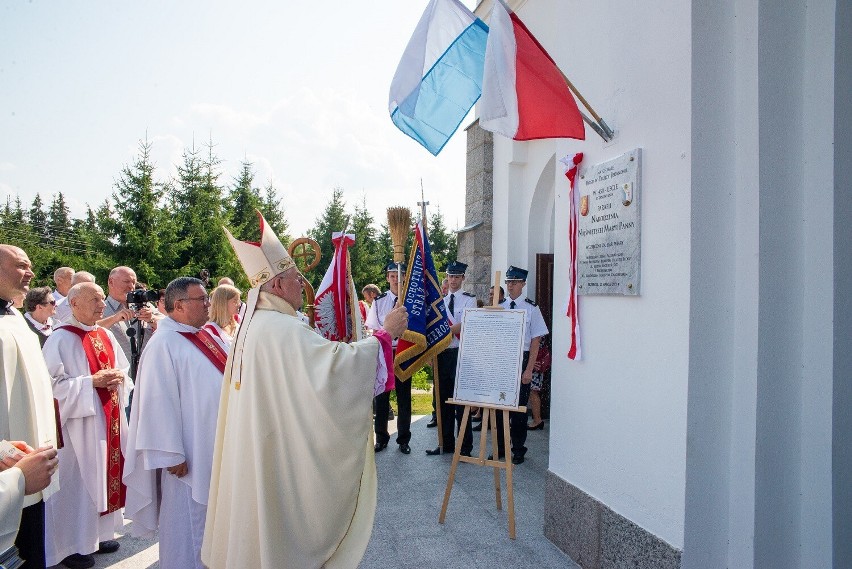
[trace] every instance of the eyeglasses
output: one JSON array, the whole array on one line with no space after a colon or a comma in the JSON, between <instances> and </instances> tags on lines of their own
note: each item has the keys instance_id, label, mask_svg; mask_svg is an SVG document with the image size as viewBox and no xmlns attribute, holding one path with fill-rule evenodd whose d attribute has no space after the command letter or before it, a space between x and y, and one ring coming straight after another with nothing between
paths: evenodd
<instances>
[{"instance_id":1,"label":"eyeglasses","mask_svg":"<svg viewBox=\"0 0 852 569\"><path fill-rule=\"evenodd\" d=\"M179 299L176 300L180 301L201 301L205 304L210 304L210 300L208 296L204 295L204 296L194 297L190 297Z\"/></svg>"},{"instance_id":2,"label":"eyeglasses","mask_svg":"<svg viewBox=\"0 0 852 569\"><path fill-rule=\"evenodd\" d=\"M39 304L43 305L50 305L54 306L56 305L56 301L54 300L50 300L52 301L46 301L42 303Z\"/></svg>"}]
</instances>

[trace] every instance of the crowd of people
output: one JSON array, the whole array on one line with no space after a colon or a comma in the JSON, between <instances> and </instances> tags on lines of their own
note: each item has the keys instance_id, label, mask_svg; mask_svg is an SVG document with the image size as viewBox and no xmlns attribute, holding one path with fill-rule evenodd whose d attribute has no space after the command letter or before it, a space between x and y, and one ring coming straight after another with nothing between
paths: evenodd
<instances>
[{"instance_id":1,"label":"crowd of people","mask_svg":"<svg viewBox=\"0 0 852 569\"><path fill-rule=\"evenodd\" d=\"M146 538L159 531L161 568L222 567L345 567L362 556L371 532L376 500L376 471L372 455L388 446L389 393L395 389L398 404L396 445L403 454L411 453L411 381L393 381L394 344L408 324L405 309L397 306L399 265L385 267L389 289L383 294L376 285L365 286L362 312L369 334L362 340L344 345L324 339L305 323L301 310L304 279L275 234L261 221L261 243L245 243L228 236L252 286L246 297L226 278L210 292L202 280L182 276L152 295L142 295L133 268L121 266L110 271L105 292L90 273L62 266L53 273L55 287L28 287L34 273L25 250L0 244L0 388L8 394L5 420L0 421L0 437L18 449L0 457L0 489L4 523L0 528L0 556L11 550L11 538L27 568L61 564L71 569L94 566L94 555L119 549L114 533L130 518L133 533ZM453 343L439 356L443 441L427 454L453 453L462 413L445 400L452 395L462 313L478 301L462 289L466 264L450 263L445 303L454 334ZM534 303L520 298L527 272L510 267L505 306L528 311L528 328L521 393L525 404L540 338L548 332ZM513 462L523 463L526 414L511 421ZM460 452L470 454L473 439L468 428ZM317 423L336 427L315 430Z\"/></svg>"}]
</instances>

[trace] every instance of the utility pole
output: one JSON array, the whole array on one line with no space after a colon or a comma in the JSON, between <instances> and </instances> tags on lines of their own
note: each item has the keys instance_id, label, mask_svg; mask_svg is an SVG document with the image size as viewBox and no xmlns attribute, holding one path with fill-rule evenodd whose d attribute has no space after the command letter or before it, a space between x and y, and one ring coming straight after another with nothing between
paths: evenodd
<instances>
[{"instance_id":1,"label":"utility pole","mask_svg":"<svg viewBox=\"0 0 852 569\"><path fill-rule=\"evenodd\" d=\"M425 199L422 178L421 179L421 201L416 204L421 207L421 220L423 227L424 234L428 234L427 223L426 211L426 207L431 202L425 201Z\"/></svg>"}]
</instances>

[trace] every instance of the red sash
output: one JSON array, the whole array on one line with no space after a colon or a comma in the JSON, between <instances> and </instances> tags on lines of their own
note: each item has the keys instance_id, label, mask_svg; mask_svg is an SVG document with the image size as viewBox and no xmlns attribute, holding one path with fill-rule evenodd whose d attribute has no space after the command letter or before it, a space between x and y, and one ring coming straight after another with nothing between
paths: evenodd
<instances>
[{"instance_id":1,"label":"red sash","mask_svg":"<svg viewBox=\"0 0 852 569\"><path fill-rule=\"evenodd\" d=\"M192 342L216 367L220 373L224 373L227 360L227 355L213 339L207 331L202 329L195 333L187 332L177 332Z\"/></svg>"},{"instance_id":2,"label":"red sash","mask_svg":"<svg viewBox=\"0 0 852 569\"><path fill-rule=\"evenodd\" d=\"M121 479L124 463L120 443L120 415L123 411L119 399L118 390L109 390L105 388L95 388L101 402L106 420L106 434L107 448L106 471L107 510L99 514L103 516L124 507L126 488ZM94 374L101 370L115 368L115 354L109 337L104 329L99 327L88 332L75 326L63 326L59 328L75 333L79 336L89 364L90 372Z\"/></svg>"}]
</instances>

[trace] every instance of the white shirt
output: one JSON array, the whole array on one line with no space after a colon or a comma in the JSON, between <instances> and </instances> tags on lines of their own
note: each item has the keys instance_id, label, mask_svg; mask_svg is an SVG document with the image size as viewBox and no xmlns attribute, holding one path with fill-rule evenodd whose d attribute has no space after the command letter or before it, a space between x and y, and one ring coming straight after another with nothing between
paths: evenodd
<instances>
[{"instance_id":1,"label":"white shirt","mask_svg":"<svg viewBox=\"0 0 852 569\"><path fill-rule=\"evenodd\" d=\"M542 337L548 333L548 329L539 308L529 299L520 297L513 299L507 297L501 306L507 309L511 309L511 304L514 300L515 305L514 309L525 310L525 324L524 351L529 351L532 338Z\"/></svg>"},{"instance_id":2,"label":"white shirt","mask_svg":"<svg viewBox=\"0 0 852 569\"><path fill-rule=\"evenodd\" d=\"M476 297L472 294L459 289L458 291L448 293L444 298L444 302L451 326L461 322L466 308L477 308L477 302ZM459 338L455 335L453 335L449 348L457 348L459 345ZM450 311L450 299L454 297L453 308L453 312Z\"/></svg>"}]
</instances>

